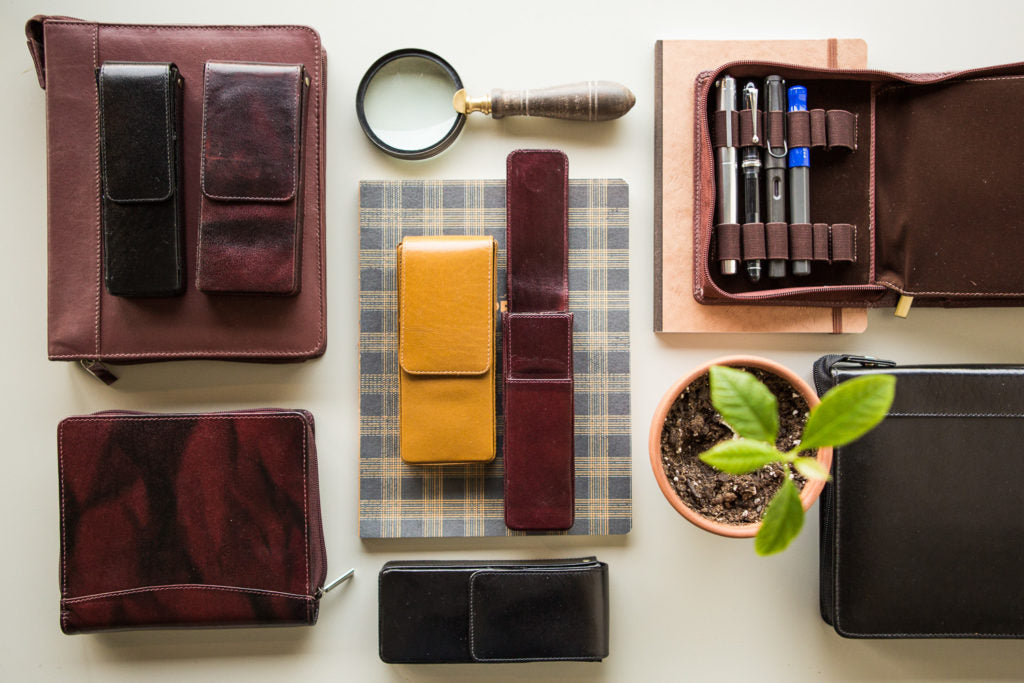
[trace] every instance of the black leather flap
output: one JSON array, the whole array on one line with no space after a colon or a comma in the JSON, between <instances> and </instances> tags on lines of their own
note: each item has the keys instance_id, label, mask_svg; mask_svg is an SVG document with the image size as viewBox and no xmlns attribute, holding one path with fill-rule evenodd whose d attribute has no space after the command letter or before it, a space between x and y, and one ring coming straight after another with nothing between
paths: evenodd
<instances>
[{"instance_id":1,"label":"black leather flap","mask_svg":"<svg viewBox=\"0 0 1024 683\"><path fill-rule=\"evenodd\" d=\"M98 73L98 89L103 186L106 197L115 202L165 201L173 194L175 174L175 99L178 77L176 66L165 63L104 62Z\"/></svg>"},{"instance_id":2,"label":"black leather flap","mask_svg":"<svg viewBox=\"0 0 1024 683\"><path fill-rule=\"evenodd\" d=\"M1024 440L1024 366L907 367L860 369L844 366L835 370L840 381L871 373L889 372L897 377L896 398L889 416L875 429L856 442L835 450L832 481L822 499L821 582L823 615L841 635L853 637L1024 637L1024 553L1021 549L1024 527L1021 511L1024 462L1019 446Z\"/></svg>"},{"instance_id":3,"label":"black leather flap","mask_svg":"<svg viewBox=\"0 0 1024 683\"><path fill-rule=\"evenodd\" d=\"M596 563L577 567L540 567L524 569L488 569L475 572L470 579L470 651L474 661L495 662L556 660L599 661L608 655L608 619L607 564Z\"/></svg>"}]
</instances>

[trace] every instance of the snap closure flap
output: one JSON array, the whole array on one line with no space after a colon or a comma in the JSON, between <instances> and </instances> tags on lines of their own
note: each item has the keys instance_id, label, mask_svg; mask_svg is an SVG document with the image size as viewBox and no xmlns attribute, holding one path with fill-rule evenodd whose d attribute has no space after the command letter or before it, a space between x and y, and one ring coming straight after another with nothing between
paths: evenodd
<instances>
[{"instance_id":1,"label":"snap closure flap","mask_svg":"<svg viewBox=\"0 0 1024 683\"><path fill-rule=\"evenodd\" d=\"M177 87L177 68L167 63L106 62L100 67L97 79L101 133L103 185L105 195L113 202L132 202L163 201L172 195L174 187L174 131L175 123L174 98L171 89Z\"/></svg>"},{"instance_id":2,"label":"snap closure flap","mask_svg":"<svg viewBox=\"0 0 1024 683\"><path fill-rule=\"evenodd\" d=\"M206 62L204 81L202 187L204 194L211 199L242 201L291 201L297 194L302 107L303 65L220 62Z\"/></svg>"},{"instance_id":3,"label":"snap closure flap","mask_svg":"<svg viewBox=\"0 0 1024 683\"><path fill-rule=\"evenodd\" d=\"M490 370L493 359L495 253L496 245L493 238L480 236L445 236L441 237L406 237L398 247L399 326L399 362L404 371L411 374L478 375Z\"/></svg>"}]
</instances>

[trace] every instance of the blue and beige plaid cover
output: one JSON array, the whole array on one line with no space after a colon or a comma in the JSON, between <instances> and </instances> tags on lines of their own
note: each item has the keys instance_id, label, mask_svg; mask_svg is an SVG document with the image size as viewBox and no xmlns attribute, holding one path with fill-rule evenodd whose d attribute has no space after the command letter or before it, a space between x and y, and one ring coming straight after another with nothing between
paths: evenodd
<instances>
[{"instance_id":1,"label":"blue and beige plaid cover","mask_svg":"<svg viewBox=\"0 0 1024 683\"><path fill-rule=\"evenodd\" d=\"M522 534L505 528L503 514L503 476L500 378L498 382L498 456L488 465L414 466L401 461L398 448L397 300L395 290L395 246L407 235L490 235L498 241L498 298L505 309L505 183L502 179L477 181L365 181L360 183L360 344L360 537L367 538L495 536ZM584 535L626 534L631 529L631 494L628 185L622 180L571 180L569 191L569 307L574 315L576 524L566 533Z\"/></svg>"}]
</instances>

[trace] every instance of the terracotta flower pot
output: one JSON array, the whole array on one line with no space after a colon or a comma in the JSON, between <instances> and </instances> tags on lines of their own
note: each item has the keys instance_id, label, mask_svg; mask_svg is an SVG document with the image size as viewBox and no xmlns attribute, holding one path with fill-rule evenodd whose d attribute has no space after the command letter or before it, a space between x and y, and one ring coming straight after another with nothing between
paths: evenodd
<instances>
[{"instance_id":1,"label":"terracotta flower pot","mask_svg":"<svg viewBox=\"0 0 1024 683\"><path fill-rule=\"evenodd\" d=\"M718 358L701 365L674 383L661 399L652 419L649 436L649 450L651 466L660 489L671 505L685 518L700 528L726 537L752 537L756 535L761 525L760 521L743 524L726 524L708 519L686 505L676 493L669 481L662 464L661 437L665 421L671 406L688 385L706 373L712 365L722 365L762 369L784 379L803 396L811 409L820 402L814 390L802 379L787 368L773 361L761 357L737 355ZM823 489L824 481L809 479L801 491L800 498L805 511L815 502ZM832 458L832 447L818 449L817 459L826 469L830 469Z\"/></svg>"}]
</instances>

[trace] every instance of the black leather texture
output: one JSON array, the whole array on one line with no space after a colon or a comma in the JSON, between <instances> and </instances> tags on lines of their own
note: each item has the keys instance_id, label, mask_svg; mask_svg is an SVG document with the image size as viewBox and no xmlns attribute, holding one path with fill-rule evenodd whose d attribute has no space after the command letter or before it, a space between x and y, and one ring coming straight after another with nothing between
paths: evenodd
<instances>
[{"instance_id":1,"label":"black leather texture","mask_svg":"<svg viewBox=\"0 0 1024 683\"><path fill-rule=\"evenodd\" d=\"M181 193L179 188L180 168L181 77L173 64L155 63L106 62L98 70L97 79L99 106L102 185L103 255L105 282L109 294L123 296L171 296L183 292L183 250Z\"/></svg>"},{"instance_id":2,"label":"black leather texture","mask_svg":"<svg viewBox=\"0 0 1024 683\"><path fill-rule=\"evenodd\" d=\"M599 661L608 655L609 638L607 565L591 558L561 560L481 562L388 562L379 574L379 656L386 663L454 663L550 661L554 660Z\"/></svg>"},{"instance_id":3,"label":"black leather texture","mask_svg":"<svg viewBox=\"0 0 1024 683\"><path fill-rule=\"evenodd\" d=\"M869 359L844 360L834 356L819 360L815 375L832 381L819 383L819 392L836 383L870 373L891 373L897 377L895 400L887 419L861 439L834 451L832 480L822 495L820 507L820 590L822 617L842 636L861 638L1024 638L1024 515L1020 514L1024 500L1024 366L863 366Z\"/></svg>"}]
</instances>

